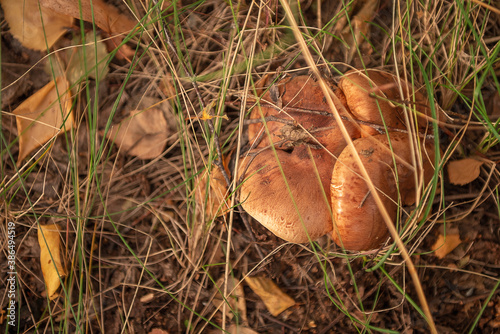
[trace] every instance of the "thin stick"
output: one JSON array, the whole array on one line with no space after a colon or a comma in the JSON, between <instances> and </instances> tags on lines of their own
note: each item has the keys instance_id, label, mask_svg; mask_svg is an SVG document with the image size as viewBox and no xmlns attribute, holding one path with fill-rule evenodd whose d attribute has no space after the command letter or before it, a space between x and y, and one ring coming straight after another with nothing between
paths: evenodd
<instances>
[{"instance_id":1,"label":"thin stick","mask_svg":"<svg viewBox=\"0 0 500 334\"><path fill-rule=\"evenodd\" d=\"M393 132L408 133L408 130L383 125L371 122L361 120L350 117L339 115L340 118L345 121L354 122L358 124L368 126L374 129L381 134L385 134L387 130L388 131ZM286 106L279 108L273 104L261 103L261 107L265 107L272 108L278 110L283 110L287 112L294 112L309 113L322 116L331 117L335 116L331 113L324 111L302 108L292 107ZM292 125L296 123L291 120L287 120L271 115L269 116L265 117L265 121L273 121L280 122L285 124ZM248 119L244 121L244 124L250 124L261 123L263 119L257 118L259 119ZM429 139L433 139L435 137L431 134L418 133L421 138Z\"/></svg>"},{"instance_id":2,"label":"thin stick","mask_svg":"<svg viewBox=\"0 0 500 334\"><path fill-rule=\"evenodd\" d=\"M419 299L431 332L437 334L437 330L434 322L417 272L409 254L396 229L372 181L366 183L369 188L391 235L401 252L403 258L408 266L408 270L415 286L417 294ZM341 120L339 113L330 94L330 90L323 79L308 48L287 1L283 0L281 3L286 13L296 40L299 44L307 63L317 78L320 86L327 100L329 106L334 113L335 118L340 127L343 135L352 151L356 152L353 142ZM360 169L361 174L365 180L371 180L369 175L358 154L352 155Z\"/></svg>"},{"instance_id":3,"label":"thin stick","mask_svg":"<svg viewBox=\"0 0 500 334\"><path fill-rule=\"evenodd\" d=\"M274 121L288 125L295 125L296 122L292 120L287 120L279 117L273 116L275 115L271 115L264 118L265 121L268 122ZM254 119L248 119L244 120L244 123L245 125L252 124L262 123L263 121L261 118L256 118Z\"/></svg>"}]
</instances>

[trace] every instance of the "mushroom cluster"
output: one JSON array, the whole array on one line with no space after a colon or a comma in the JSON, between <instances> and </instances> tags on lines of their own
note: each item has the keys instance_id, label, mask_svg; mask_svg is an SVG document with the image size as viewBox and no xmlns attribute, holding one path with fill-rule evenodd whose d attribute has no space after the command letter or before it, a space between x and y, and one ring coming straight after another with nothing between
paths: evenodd
<instances>
[{"instance_id":1,"label":"mushroom cluster","mask_svg":"<svg viewBox=\"0 0 500 334\"><path fill-rule=\"evenodd\" d=\"M329 233L338 245L350 250L368 250L378 247L387 240L388 232L384 221L354 158L354 154L358 154L393 221L397 218L399 206L415 203L416 183L420 186L427 184L433 175L434 157L434 142L425 136L430 127L431 114L428 101L422 93L413 89L411 85L391 74L376 70L362 71L350 71L336 84L329 82L333 100L349 136L354 142L355 153L347 144L319 85L311 76L285 76L270 86L260 98L260 103L251 112L247 132L251 149L243 156L240 163L238 179L243 180L240 189L240 202L246 212L280 238L294 243L304 243ZM416 138L413 146L409 143Z\"/></svg>"}]
</instances>

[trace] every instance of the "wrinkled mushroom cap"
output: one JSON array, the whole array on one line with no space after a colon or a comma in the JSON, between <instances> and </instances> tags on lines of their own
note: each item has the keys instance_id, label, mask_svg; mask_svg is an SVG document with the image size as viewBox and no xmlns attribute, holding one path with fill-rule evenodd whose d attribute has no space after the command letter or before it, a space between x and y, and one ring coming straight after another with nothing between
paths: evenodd
<instances>
[{"instance_id":1,"label":"wrinkled mushroom cap","mask_svg":"<svg viewBox=\"0 0 500 334\"><path fill-rule=\"evenodd\" d=\"M293 242L300 243L315 239L334 229L332 236L336 243L352 250L365 250L378 247L387 239L388 231L365 181L361 178L353 151L348 148L319 84L310 76L286 77L271 86L262 96L259 106L252 110L250 120L273 116L266 122L269 138L262 123L250 124L247 131L254 159L245 158L238 171L239 177L245 179L240 188L240 200L244 209L254 218L280 238ZM430 117L430 107L424 95L411 89L410 85L391 74L375 70L349 72L340 80L338 89L329 81L334 101L349 135L354 141L355 149L360 156L392 219L396 218L397 204L409 204L415 200L414 169L408 165L412 160L408 135L397 132L390 133L393 152L398 156L395 167L386 134L379 135L384 124L390 129L406 130L404 110L411 110ZM427 183L432 175L433 143L425 143L423 155L423 182ZM425 117L419 117L415 130L426 132L430 123ZM332 201L326 204L325 196ZM401 104L405 104L411 108L404 108Z\"/></svg>"},{"instance_id":2,"label":"wrinkled mushroom cap","mask_svg":"<svg viewBox=\"0 0 500 334\"><path fill-rule=\"evenodd\" d=\"M287 77L270 86L265 94L261 97L260 105L254 107L249 119L261 119L261 112L264 117L271 116L294 123L288 124L276 121L268 121L266 122L273 144L282 141L308 143L314 145L318 143L337 156L346 145L345 141L329 107L319 84L310 76L304 76ZM262 122L248 125L248 136L250 143L254 142L265 129ZM342 116L347 116L344 105L345 98L342 92L334 85L329 86L340 101L336 107ZM354 138L359 136L359 131L355 124L345 121L345 125L349 134ZM265 132L260 140L255 147L267 147L271 143Z\"/></svg>"},{"instance_id":3,"label":"wrinkled mushroom cap","mask_svg":"<svg viewBox=\"0 0 500 334\"><path fill-rule=\"evenodd\" d=\"M394 78L387 72L369 71L351 71L345 74L339 83L339 87L345 94L348 107L354 118L365 121L381 125L385 124L389 127L402 129L404 126L402 122L402 110L389 102L389 100L400 100L399 95L394 87ZM369 126L361 126L367 132L362 134L364 136L374 135L378 134L377 130ZM376 97L370 93L385 97L387 100Z\"/></svg>"}]
</instances>

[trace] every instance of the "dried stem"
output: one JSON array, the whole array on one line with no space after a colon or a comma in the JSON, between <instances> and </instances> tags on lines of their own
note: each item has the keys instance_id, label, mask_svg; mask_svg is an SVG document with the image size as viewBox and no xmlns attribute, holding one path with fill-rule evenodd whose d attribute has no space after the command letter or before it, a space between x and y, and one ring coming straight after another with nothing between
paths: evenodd
<instances>
[{"instance_id":1,"label":"dried stem","mask_svg":"<svg viewBox=\"0 0 500 334\"><path fill-rule=\"evenodd\" d=\"M381 134L387 133L385 131L407 133L409 132L407 130L383 125L371 122L361 120L350 117L339 115L341 119L345 121L354 122L358 124L368 126L374 129ZM335 117L331 113L324 111L301 108L285 106L280 108L272 104L265 103L261 103L261 107L265 107L272 108L278 110L283 110L287 112L295 112L308 113L322 116L331 117ZM289 125L294 125L297 123L292 120L288 120L274 116L275 115L271 115L264 118L266 122L270 121L274 121L282 123ZM252 124L264 122L260 118L258 119L251 119L245 120L244 124ZM431 134L424 134L419 132L419 137L427 139L432 139L435 137Z\"/></svg>"}]
</instances>

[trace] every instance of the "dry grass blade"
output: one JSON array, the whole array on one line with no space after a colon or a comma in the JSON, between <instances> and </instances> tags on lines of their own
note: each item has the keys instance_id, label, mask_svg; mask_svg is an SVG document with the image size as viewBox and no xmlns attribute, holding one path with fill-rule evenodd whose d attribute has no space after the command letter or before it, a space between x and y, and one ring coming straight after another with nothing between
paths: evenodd
<instances>
[{"instance_id":1,"label":"dry grass blade","mask_svg":"<svg viewBox=\"0 0 500 334\"><path fill-rule=\"evenodd\" d=\"M479 0L470 0L473 2L480 5L481 6L488 9L489 10L497 14L498 15L500 15L500 9L494 6L488 4L483 1Z\"/></svg>"}]
</instances>

